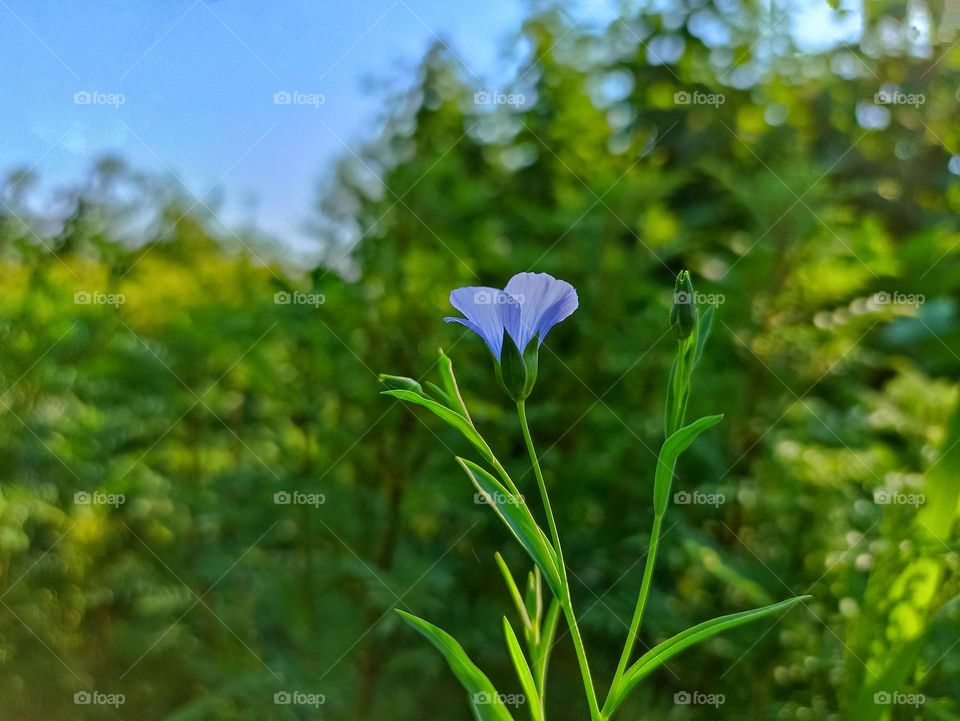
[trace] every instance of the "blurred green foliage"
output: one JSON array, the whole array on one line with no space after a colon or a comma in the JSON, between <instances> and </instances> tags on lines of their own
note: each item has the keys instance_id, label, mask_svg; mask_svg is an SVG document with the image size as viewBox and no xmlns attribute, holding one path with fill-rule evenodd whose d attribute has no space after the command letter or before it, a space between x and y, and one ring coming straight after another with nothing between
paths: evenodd
<instances>
[{"instance_id":1,"label":"blurred green foliage","mask_svg":"<svg viewBox=\"0 0 960 721\"><path fill-rule=\"evenodd\" d=\"M317 205L325 256L309 271L284 263L286 252L247 232L219 230L210 215L167 183L106 159L56 207L36 207L29 173L11 175L0 204L0 463L0 714L7 719L463 719L467 713L457 683L430 649L389 612L395 606L425 616L454 633L504 693L519 692L496 629L510 606L492 557L501 548L517 573L525 563L465 481L449 452L470 453L456 434L377 394L375 370L422 377L442 344L454 359L474 416L524 488L533 488L511 409L495 388L485 349L462 328L442 325L451 287L501 284L514 272L533 268L567 279L578 288L582 309L548 339L529 413L554 501L586 641L601 690L611 678L633 606L650 524L654 453L661 439L664 379L675 347L666 322L674 271L690 267L698 290L722 301L689 416L723 411L727 419L684 457L675 489L724 495L722 504L676 505L669 513L641 648L705 618L806 592L815 599L778 620L741 629L687 652L650 678L625 707L624 719L960 719L960 569L956 525L960 481L958 208L960 52L941 3L870 2L861 43L818 53L796 53L786 32L763 8L715 0L633 15L600 30L571 27L557 11L534 15L521 30L531 59L509 91L525 97L520 106L476 106L473 93L483 90L443 45L425 57L417 85L396 102L381 139L346 155ZM549 700L557 720L584 718L577 668L567 638L554 653ZM274 703L275 692L323 694L320 709ZM673 703L681 691L724 695L721 708ZM74 704L75 692L125 695L123 706ZM923 707L875 703L875 693L923 694ZM880 91L924 94L922 104L875 103ZM324 495L317 505L275 503L283 491ZM124 495L123 504L84 503L83 492Z\"/></svg>"}]
</instances>

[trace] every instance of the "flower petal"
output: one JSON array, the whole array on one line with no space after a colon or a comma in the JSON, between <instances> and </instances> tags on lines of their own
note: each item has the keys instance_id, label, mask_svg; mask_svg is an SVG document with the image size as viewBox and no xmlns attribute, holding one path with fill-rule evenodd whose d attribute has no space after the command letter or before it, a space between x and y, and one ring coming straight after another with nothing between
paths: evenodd
<instances>
[{"instance_id":1,"label":"flower petal","mask_svg":"<svg viewBox=\"0 0 960 721\"><path fill-rule=\"evenodd\" d=\"M503 333L506 326L515 326L521 310L508 294L501 290L487 287L462 287L451 292L450 299L451 305L462 313L466 318L446 317L444 321L460 323L477 333L486 343L498 361L501 354Z\"/></svg>"},{"instance_id":2,"label":"flower petal","mask_svg":"<svg viewBox=\"0 0 960 721\"><path fill-rule=\"evenodd\" d=\"M578 308L578 299L576 291L571 284L545 273L520 273L513 276L507 284L505 291L516 300L520 311L515 327L507 326L508 331L522 353L532 338L538 337L538 344L542 343L549 330L555 325L571 315Z\"/></svg>"}]
</instances>

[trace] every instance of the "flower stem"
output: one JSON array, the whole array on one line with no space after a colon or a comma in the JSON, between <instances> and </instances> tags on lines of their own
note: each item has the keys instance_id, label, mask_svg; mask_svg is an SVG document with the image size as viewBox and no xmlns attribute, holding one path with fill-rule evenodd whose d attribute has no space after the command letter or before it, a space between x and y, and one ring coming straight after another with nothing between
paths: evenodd
<instances>
[{"instance_id":1,"label":"flower stem","mask_svg":"<svg viewBox=\"0 0 960 721\"><path fill-rule=\"evenodd\" d=\"M521 427L539 488L553 543L559 562L563 597L559 599L571 634L581 672L586 693L592 721L601 721L602 719L585 650L572 604L568 578L555 519L536 452L534 447L527 420L524 401L518 401L517 406Z\"/></svg>"},{"instance_id":2,"label":"flower stem","mask_svg":"<svg viewBox=\"0 0 960 721\"><path fill-rule=\"evenodd\" d=\"M663 520L663 515L655 515L640 591L628 635L611 688L611 693L618 685L628 665L641 624L652 582L652 578Z\"/></svg>"}]
</instances>

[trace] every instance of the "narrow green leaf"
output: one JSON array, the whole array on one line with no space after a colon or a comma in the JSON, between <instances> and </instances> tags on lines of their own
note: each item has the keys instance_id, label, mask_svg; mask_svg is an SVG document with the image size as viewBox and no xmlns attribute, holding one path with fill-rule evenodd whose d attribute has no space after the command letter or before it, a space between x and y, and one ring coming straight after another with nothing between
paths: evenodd
<instances>
[{"instance_id":1,"label":"narrow green leaf","mask_svg":"<svg viewBox=\"0 0 960 721\"><path fill-rule=\"evenodd\" d=\"M479 492L485 496L492 507L541 570L552 592L557 596L562 595L558 561L557 556L542 530L537 524L526 505L511 493L493 476L477 464L458 456L457 460L464 469Z\"/></svg>"},{"instance_id":2,"label":"narrow green leaf","mask_svg":"<svg viewBox=\"0 0 960 721\"><path fill-rule=\"evenodd\" d=\"M459 413L438 402L427 397L408 390L385 390L382 394L422 406L458 430L479 450L486 460L493 462L492 451L468 419Z\"/></svg>"},{"instance_id":3,"label":"narrow green leaf","mask_svg":"<svg viewBox=\"0 0 960 721\"><path fill-rule=\"evenodd\" d=\"M524 597L525 606L529 616L533 621L534 625L538 627L542 616L542 595L541 572L535 565L533 571L528 573L527 580L527 584Z\"/></svg>"},{"instance_id":4,"label":"narrow green leaf","mask_svg":"<svg viewBox=\"0 0 960 721\"><path fill-rule=\"evenodd\" d=\"M526 695L532 721L543 721L543 714L538 691L534 679L515 633L508 619L504 616L503 621L505 637L508 649L522 687Z\"/></svg>"},{"instance_id":5,"label":"narrow green leaf","mask_svg":"<svg viewBox=\"0 0 960 721\"><path fill-rule=\"evenodd\" d=\"M716 306L710 305L700 316L698 328L698 333L696 341L696 350L694 358L694 365L699 363L712 328Z\"/></svg>"},{"instance_id":6,"label":"narrow green leaf","mask_svg":"<svg viewBox=\"0 0 960 721\"><path fill-rule=\"evenodd\" d=\"M392 390L408 390L418 394L423 395L423 389L420 383L411 378L386 374L379 374L378 379L385 389Z\"/></svg>"},{"instance_id":7,"label":"narrow green leaf","mask_svg":"<svg viewBox=\"0 0 960 721\"><path fill-rule=\"evenodd\" d=\"M453 672L468 693L468 701L478 721L513 721L513 717L500 700L500 696L489 679L470 659L460 644L450 635L438 627L418 617L398 609L394 609L402 618L431 642L442 654Z\"/></svg>"},{"instance_id":8,"label":"narrow green leaf","mask_svg":"<svg viewBox=\"0 0 960 721\"><path fill-rule=\"evenodd\" d=\"M667 381L664 419L665 437L669 437L672 433L673 419L675 415L675 406L676 402L675 395L675 379L679 358L677 355L672 362Z\"/></svg>"},{"instance_id":9,"label":"narrow green leaf","mask_svg":"<svg viewBox=\"0 0 960 721\"><path fill-rule=\"evenodd\" d=\"M451 401L451 407L461 413L473 426L473 423L462 396L454 373L452 361L444 352L441 347L439 353L438 368L446 394Z\"/></svg>"},{"instance_id":10,"label":"narrow green leaf","mask_svg":"<svg viewBox=\"0 0 960 721\"><path fill-rule=\"evenodd\" d=\"M525 629L532 629L532 622L518 588L508 566L499 552L495 553L495 560L500 570L512 599L524 625Z\"/></svg>"},{"instance_id":11,"label":"narrow green leaf","mask_svg":"<svg viewBox=\"0 0 960 721\"><path fill-rule=\"evenodd\" d=\"M543 620L539 643L535 652L531 650L531 655L533 659L533 669L540 694L541 704L544 705L546 694L546 679L550 655L553 649L555 634L562 606L557 598L552 598Z\"/></svg>"},{"instance_id":12,"label":"narrow green leaf","mask_svg":"<svg viewBox=\"0 0 960 721\"><path fill-rule=\"evenodd\" d=\"M612 690L610 699L603 709L608 716L641 680L669 659L690 646L713 636L725 630L777 613L812 597L805 595L760 608L719 617L699 624L688 629L659 644L645 654L627 670L617 688Z\"/></svg>"},{"instance_id":13,"label":"narrow green leaf","mask_svg":"<svg viewBox=\"0 0 960 721\"><path fill-rule=\"evenodd\" d=\"M669 502L669 494L676 462L680 454L687 449L700 433L720 422L723 418L723 414L718 414L701 418L675 432L664 442L658 458L655 476L654 495L654 510L657 515L663 515Z\"/></svg>"},{"instance_id":14,"label":"narrow green leaf","mask_svg":"<svg viewBox=\"0 0 960 721\"><path fill-rule=\"evenodd\" d=\"M447 395L446 391L436 384L428 381L424 383L430 391L430 395L441 402L448 407L457 412L459 412L453 400Z\"/></svg>"}]
</instances>

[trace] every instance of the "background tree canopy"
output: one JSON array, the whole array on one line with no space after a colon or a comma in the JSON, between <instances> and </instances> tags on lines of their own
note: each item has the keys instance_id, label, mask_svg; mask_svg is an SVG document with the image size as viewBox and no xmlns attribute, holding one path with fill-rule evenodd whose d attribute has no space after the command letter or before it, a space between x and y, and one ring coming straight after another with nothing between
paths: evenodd
<instances>
[{"instance_id":1,"label":"background tree canopy","mask_svg":"<svg viewBox=\"0 0 960 721\"><path fill-rule=\"evenodd\" d=\"M499 548L517 573L526 562L474 496L450 455L470 452L448 429L377 393L377 371L423 377L441 345L451 355L472 410L523 488L534 489L510 406L496 389L485 349L465 328L444 325L450 288L501 284L515 272L532 269L567 279L578 289L582 309L549 336L529 412L563 535L574 594L600 689L610 680L631 614L649 533L654 460L662 435L663 386L675 346L666 323L675 271L691 268L697 289L719 304L710 355L699 373L692 415L726 412L725 423L697 442L681 463L678 488L723 496L716 504L678 504L668 519L641 648L708 617L807 592L815 598L781 618L722 635L668 663L631 698L624 719L960 719L960 560L956 527L960 470L960 289L959 20L950 3L870 1L859 43L816 52L793 47L764 4L702 0L659 4L597 30L583 30L553 8L532 15L520 31L531 52L502 104L490 103L450 48L438 44L424 59L414 88L394 99L382 136L366 147L348 149L317 201L317 224L325 255L310 269L286 262L288 251L251 233L221 230L169 181L140 174L115 158L98 161L85 183L64 191L61 207L36 208L30 173L11 174L0 204L0 462L0 710L8 719L466 719L462 692L440 658L389 611L395 606L432 619L455 634L503 692L519 692L497 630L510 605L492 558ZM549 701L560 719L584 718L578 670L567 638L555 651ZM320 710L274 703L275 692L323 694ZM123 693L123 706L74 704L75 692ZM724 695L722 707L675 704L682 691ZM875 702L875 693L923 694L922 708Z\"/></svg>"}]
</instances>

